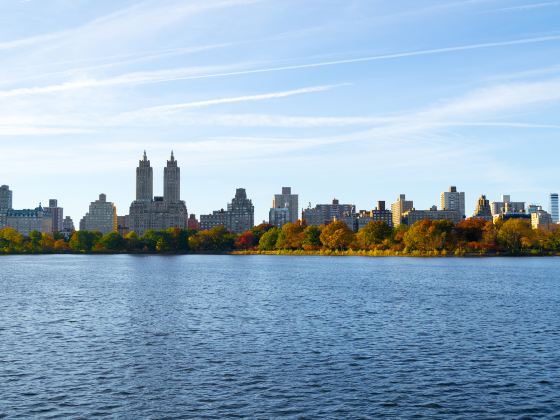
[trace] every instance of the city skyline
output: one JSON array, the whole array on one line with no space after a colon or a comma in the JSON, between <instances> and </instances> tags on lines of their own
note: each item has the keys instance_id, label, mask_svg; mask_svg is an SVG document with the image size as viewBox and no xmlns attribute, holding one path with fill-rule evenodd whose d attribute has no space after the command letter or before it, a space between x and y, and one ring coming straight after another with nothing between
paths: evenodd
<instances>
[{"instance_id":1,"label":"city skyline","mask_svg":"<svg viewBox=\"0 0 560 420\"><path fill-rule=\"evenodd\" d=\"M108 195L122 215L134 199L134 170L140 150L147 149L153 162L165 162L171 149L181 156L182 174L181 195L192 214L207 214L223 206L238 186L245 188L256 209L255 222L268 219L271 195L287 184L297 189L300 209L335 199L371 210L379 199L391 203L403 192L422 210L439 204L439 194L453 184L465 192L466 214L471 215L481 194L496 202L502 194L548 208L549 193L559 191L557 163L560 97L560 27L560 3L514 0L369 2L365 0L322 2L235 0L186 2L176 0L104 2L88 0L9 1L3 7L0 43L0 182L15 191L13 208L34 208L54 197L76 223L87 211L89 203L102 192ZM162 185L164 176L156 171L153 183Z\"/></svg>"},{"instance_id":2,"label":"city skyline","mask_svg":"<svg viewBox=\"0 0 560 420\"><path fill-rule=\"evenodd\" d=\"M154 194L154 171L145 149L136 167L135 198L128 210L118 210L113 202L107 202L105 193L99 194L99 200L90 203L88 212L79 221L80 230L99 230L104 233L120 230L135 231L141 235L150 229L163 230L169 227L186 228L191 215L203 230L221 225L236 233L240 233L262 222L255 218L255 207L245 188L236 187L236 193L232 202L208 214L188 212L186 200L181 200L181 169L172 150L163 170L163 195ZM465 192L452 185L446 190L441 190L439 204L422 207L404 194L399 194L394 202L389 201L391 210L385 216L386 200L377 200L377 206L358 208L352 201L342 205L335 195L331 203L316 202L314 209L311 202L305 207L294 208L299 201L299 194L292 194L292 187L282 186L280 194L274 194L267 219L263 217L262 221L279 227L288 222L293 223L299 219L316 226L329 223L333 220L342 220L355 230L373 220L385 220L391 226L397 226L402 223L411 224L418 220L431 219L446 219L456 223L465 218L494 216L502 214L527 215L537 212L545 214L551 222L558 223L558 193L552 192L548 195L548 206L540 203L523 201L513 201L510 194L502 194L499 199L487 199L486 195L481 194L474 204L474 212L465 212ZM6 211L25 213L42 211L40 201L37 208L31 207L18 210L13 204L14 195L8 184L0 187L0 228L6 223ZM51 223L45 230L56 232L63 230L63 206L58 207L58 198L50 198L48 207L43 208ZM485 216L480 213L485 200L488 204ZM26 230L29 223L43 223L39 220L26 222ZM273 211L284 211L281 216ZM125 223L122 227L117 216ZM66 218L75 219L66 213Z\"/></svg>"}]
</instances>

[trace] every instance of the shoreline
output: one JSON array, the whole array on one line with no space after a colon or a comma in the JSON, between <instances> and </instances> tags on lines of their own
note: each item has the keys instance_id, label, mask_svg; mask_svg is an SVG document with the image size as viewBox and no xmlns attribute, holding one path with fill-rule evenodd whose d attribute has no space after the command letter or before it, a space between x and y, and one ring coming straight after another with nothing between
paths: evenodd
<instances>
[{"instance_id":1,"label":"shoreline","mask_svg":"<svg viewBox=\"0 0 560 420\"><path fill-rule=\"evenodd\" d=\"M529 257L560 257L560 253L520 253L516 254L499 252L491 253L461 252L462 253L440 251L422 252L405 252L385 250L374 250L370 251L362 250L346 250L342 251L330 250L307 251L303 250L279 250L271 251L249 250L236 250L236 251L217 253L207 252L184 252L180 253L174 252L122 252L118 251L112 252L105 251L83 252L40 252L18 253L0 253L0 258L6 256L61 255L97 255L101 256L108 255L161 256L199 255L248 256L262 255L271 256L306 256L329 257L392 257L415 258L483 258L506 257L513 258L520 257L524 258Z\"/></svg>"}]
</instances>

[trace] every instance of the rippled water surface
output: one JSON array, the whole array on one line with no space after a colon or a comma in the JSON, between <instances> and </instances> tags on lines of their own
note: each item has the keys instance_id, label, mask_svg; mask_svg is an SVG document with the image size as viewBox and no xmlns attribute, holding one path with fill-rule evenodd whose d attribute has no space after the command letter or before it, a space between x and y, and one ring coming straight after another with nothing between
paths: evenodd
<instances>
[{"instance_id":1,"label":"rippled water surface","mask_svg":"<svg viewBox=\"0 0 560 420\"><path fill-rule=\"evenodd\" d=\"M560 258L490 259L407 259L391 258L240 256L12 256L0 258L0 417L107 417L145 418L304 417L308 418L407 417L521 418L560 417Z\"/></svg>"}]
</instances>

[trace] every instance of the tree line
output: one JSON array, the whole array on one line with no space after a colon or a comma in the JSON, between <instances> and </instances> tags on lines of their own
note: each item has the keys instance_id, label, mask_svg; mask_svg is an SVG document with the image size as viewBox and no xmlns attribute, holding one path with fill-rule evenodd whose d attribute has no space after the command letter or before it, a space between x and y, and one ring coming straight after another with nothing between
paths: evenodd
<instances>
[{"instance_id":1,"label":"tree line","mask_svg":"<svg viewBox=\"0 0 560 420\"><path fill-rule=\"evenodd\" d=\"M68 239L59 234L52 235L35 231L25 236L11 228L0 229L0 254L43 253L226 253L304 253L376 255L466 255L470 254L491 255L555 255L560 253L560 229L543 230L533 229L527 220L517 219L494 222L473 218L462 221L455 225L448 221L420 221L409 227L404 225L392 229L385 222L373 221L355 233L339 220L323 226L308 226L301 222L289 223L280 228L263 223L241 234L231 233L221 226L201 231L172 228L160 231L150 230L140 237L132 231L124 237L114 231L104 235L99 232L76 231Z\"/></svg>"}]
</instances>

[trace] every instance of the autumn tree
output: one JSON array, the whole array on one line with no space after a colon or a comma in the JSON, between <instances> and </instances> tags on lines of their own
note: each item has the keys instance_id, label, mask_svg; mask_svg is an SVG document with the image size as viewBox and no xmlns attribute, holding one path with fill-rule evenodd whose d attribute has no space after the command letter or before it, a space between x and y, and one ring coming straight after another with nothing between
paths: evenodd
<instances>
[{"instance_id":1,"label":"autumn tree","mask_svg":"<svg viewBox=\"0 0 560 420\"><path fill-rule=\"evenodd\" d=\"M392 236L393 230L388 224L383 221L372 221L358 231L356 237L358 244L361 249L371 249L378 245L382 244L385 241L389 240Z\"/></svg>"},{"instance_id":2,"label":"autumn tree","mask_svg":"<svg viewBox=\"0 0 560 420\"><path fill-rule=\"evenodd\" d=\"M247 230L249 231L244 232L238 236L235 242L235 248L245 250L253 248L258 245L258 242L255 235L252 230Z\"/></svg>"},{"instance_id":3,"label":"autumn tree","mask_svg":"<svg viewBox=\"0 0 560 420\"><path fill-rule=\"evenodd\" d=\"M446 220L438 220L432 221L425 219L426 220L419 221L410 226L404 235L403 242L408 250L417 250L422 252L426 252L438 250L442 250L451 245L452 237L453 223Z\"/></svg>"},{"instance_id":4,"label":"autumn tree","mask_svg":"<svg viewBox=\"0 0 560 420\"><path fill-rule=\"evenodd\" d=\"M234 249L235 241L235 235L231 233L223 226L217 226L209 230L199 231L194 235L189 237L189 245L192 250L196 252L213 253L220 253L232 251Z\"/></svg>"},{"instance_id":5,"label":"autumn tree","mask_svg":"<svg viewBox=\"0 0 560 420\"><path fill-rule=\"evenodd\" d=\"M332 250L345 250L352 244L355 238L354 233L343 221L334 221L322 229L320 236L320 241L325 248Z\"/></svg>"},{"instance_id":6,"label":"autumn tree","mask_svg":"<svg viewBox=\"0 0 560 420\"><path fill-rule=\"evenodd\" d=\"M297 250L302 248L305 237L304 231L305 227L299 220L294 223L288 223L283 226L280 231L278 237L276 244L276 248L279 249Z\"/></svg>"}]
</instances>

